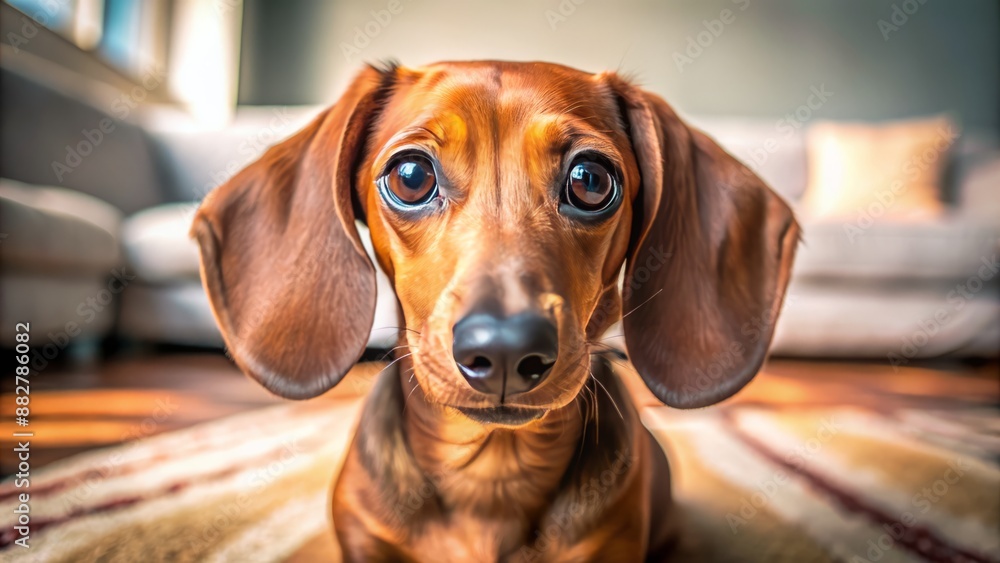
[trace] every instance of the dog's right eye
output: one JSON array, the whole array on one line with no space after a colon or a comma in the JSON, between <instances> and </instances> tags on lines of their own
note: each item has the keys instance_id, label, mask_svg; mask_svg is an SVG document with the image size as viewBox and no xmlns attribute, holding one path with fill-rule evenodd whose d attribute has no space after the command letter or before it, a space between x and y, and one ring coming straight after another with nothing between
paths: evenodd
<instances>
[{"instance_id":1,"label":"dog's right eye","mask_svg":"<svg viewBox=\"0 0 1000 563\"><path fill-rule=\"evenodd\" d=\"M426 157L419 155L407 155L393 162L388 171L379 181L387 194L393 199L396 204L409 207L421 205L433 199L437 193L437 182L433 165Z\"/></svg>"},{"instance_id":2,"label":"dog's right eye","mask_svg":"<svg viewBox=\"0 0 1000 563\"><path fill-rule=\"evenodd\" d=\"M613 168L605 163L599 158L584 156L574 160L565 179L565 185L562 191L560 208L562 212L582 220L590 220L607 216L609 212L616 208L616 204L620 201L620 189L616 174L612 172Z\"/></svg>"}]
</instances>

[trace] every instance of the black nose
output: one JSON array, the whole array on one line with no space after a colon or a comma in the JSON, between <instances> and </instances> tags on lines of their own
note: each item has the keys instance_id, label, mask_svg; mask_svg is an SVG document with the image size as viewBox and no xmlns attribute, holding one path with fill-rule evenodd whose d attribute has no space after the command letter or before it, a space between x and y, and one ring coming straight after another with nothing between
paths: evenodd
<instances>
[{"instance_id":1,"label":"black nose","mask_svg":"<svg viewBox=\"0 0 1000 563\"><path fill-rule=\"evenodd\" d=\"M506 318L499 318L489 313L473 313L462 318L453 328L453 355L463 376L475 390L504 398L531 390L543 380L556 360L558 351L557 327L549 319L533 312L525 312Z\"/></svg>"}]
</instances>

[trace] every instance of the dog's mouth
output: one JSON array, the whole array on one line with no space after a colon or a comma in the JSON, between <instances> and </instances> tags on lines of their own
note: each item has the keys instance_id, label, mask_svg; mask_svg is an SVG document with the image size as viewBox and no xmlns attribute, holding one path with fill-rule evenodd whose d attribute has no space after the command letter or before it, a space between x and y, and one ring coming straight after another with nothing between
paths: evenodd
<instances>
[{"instance_id":1,"label":"dog's mouth","mask_svg":"<svg viewBox=\"0 0 1000 563\"><path fill-rule=\"evenodd\" d=\"M505 426L520 426L541 418L545 413L546 409L518 407L501 405L492 407L479 408L467 407L454 407L460 412L471 419L482 424L489 424Z\"/></svg>"}]
</instances>

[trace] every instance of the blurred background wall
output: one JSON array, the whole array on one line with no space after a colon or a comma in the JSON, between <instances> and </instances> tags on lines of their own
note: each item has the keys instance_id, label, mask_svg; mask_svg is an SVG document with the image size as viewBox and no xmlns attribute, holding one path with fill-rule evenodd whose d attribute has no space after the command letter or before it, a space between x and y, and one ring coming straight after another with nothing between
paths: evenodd
<instances>
[{"instance_id":1,"label":"blurred background wall","mask_svg":"<svg viewBox=\"0 0 1000 563\"><path fill-rule=\"evenodd\" d=\"M966 128L997 128L1000 120L1000 4L994 0L945 1L941 0L803 2L796 0L506 0L502 2L453 2L444 0L286 1L248 0L244 4L239 102L247 104L309 104L333 102L348 77L364 62L393 57L408 66L440 60L486 58L554 61L589 70L620 69L663 96L685 113L779 118L803 104L813 86L834 92L822 115L832 119L882 120L946 111L955 112Z\"/></svg>"}]
</instances>

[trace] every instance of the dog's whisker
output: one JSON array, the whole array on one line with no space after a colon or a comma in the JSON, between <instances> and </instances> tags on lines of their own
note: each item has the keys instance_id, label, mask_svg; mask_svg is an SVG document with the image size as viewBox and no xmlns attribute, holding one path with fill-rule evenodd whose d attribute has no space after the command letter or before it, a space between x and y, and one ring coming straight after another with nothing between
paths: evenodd
<instances>
[{"instance_id":1,"label":"dog's whisker","mask_svg":"<svg viewBox=\"0 0 1000 563\"><path fill-rule=\"evenodd\" d=\"M660 293L664 290L661 288L648 298L644 301L622 316L622 320L627 317L643 306L647 304Z\"/></svg>"},{"instance_id":2,"label":"dog's whisker","mask_svg":"<svg viewBox=\"0 0 1000 563\"><path fill-rule=\"evenodd\" d=\"M628 371L632 371L635 369L628 364L614 359L609 357L605 357L608 361L621 368Z\"/></svg>"},{"instance_id":3,"label":"dog's whisker","mask_svg":"<svg viewBox=\"0 0 1000 563\"><path fill-rule=\"evenodd\" d=\"M583 432L586 433L586 417L584 416L583 407L581 406L582 398L582 393L581 396L577 398L574 402L578 410L580 417L583 421L584 425L583 428Z\"/></svg>"},{"instance_id":4,"label":"dog's whisker","mask_svg":"<svg viewBox=\"0 0 1000 563\"><path fill-rule=\"evenodd\" d=\"M627 361L627 357L618 356L617 358L611 355L611 350L592 354L592 355L600 357L620 367L625 369L630 370L629 364L623 362L623 360Z\"/></svg>"},{"instance_id":5,"label":"dog's whisker","mask_svg":"<svg viewBox=\"0 0 1000 563\"><path fill-rule=\"evenodd\" d=\"M595 377L591 370L590 375L594 380L604 391L615 408L621 418L624 420L624 416L616 403L613 397L601 381Z\"/></svg>"},{"instance_id":6,"label":"dog's whisker","mask_svg":"<svg viewBox=\"0 0 1000 563\"><path fill-rule=\"evenodd\" d=\"M403 344L396 346L388 350L387 353L390 353L398 349L406 347L413 348L417 348L417 346L416 345L406 344Z\"/></svg>"},{"instance_id":7,"label":"dog's whisker","mask_svg":"<svg viewBox=\"0 0 1000 563\"><path fill-rule=\"evenodd\" d=\"M408 402L413 393L420 387L419 382L416 382L415 384L404 400L403 412L405 413L406 409L408 405Z\"/></svg>"},{"instance_id":8,"label":"dog's whisker","mask_svg":"<svg viewBox=\"0 0 1000 563\"><path fill-rule=\"evenodd\" d=\"M586 403L585 408L578 403L578 407L581 411L581 415L583 419L583 430L581 439L582 443L586 443L587 432L589 425L591 406L590 396L586 393L581 393L580 400ZM583 390L585 391L589 391L589 386L585 384Z\"/></svg>"},{"instance_id":9,"label":"dog's whisker","mask_svg":"<svg viewBox=\"0 0 1000 563\"><path fill-rule=\"evenodd\" d=\"M388 350L381 356L380 355L379 361L383 361L389 357L391 353L398 349L405 348L418 349L416 345L403 344L394 347Z\"/></svg>"},{"instance_id":10,"label":"dog's whisker","mask_svg":"<svg viewBox=\"0 0 1000 563\"><path fill-rule=\"evenodd\" d=\"M398 332L406 331L414 333L418 335L422 335L422 333L408 327L384 326L374 330L383 330L394 329Z\"/></svg>"},{"instance_id":11,"label":"dog's whisker","mask_svg":"<svg viewBox=\"0 0 1000 563\"><path fill-rule=\"evenodd\" d=\"M626 358L627 356L626 352L620 347L597 341L587 341L588 345L604 347L603 349L595 350L589 352L590 356L599 355L613 354L622 359Z\"/></svg>"},{"instance_id":12,"label":"dog's whisker","mask_svg":"<svg viewBox=\"0 0 1000 563\"><path fill-rule=\"evenodd\" d=\"M592 390L593 396L593 400L595 420L595 428L600 429L599 410L599 404L600 402L597 396L596 390ZM599 444L600 433L598 429L597 431L595 431L596 436L595 443ZM591 372L591 378L593 375Z\"/></svg>"},{"instance_id":13,"label":"dog's whisker","mask_svg":"<svg viewBox=\"0 0 1000 563\"><path fill-rule=\"evenodd\" d=\"M605 338L600 340L587 340L586 344L590 345L599 346L603 346L611 350L617 351L621 351L620 347L613 345L604 343L603 340L607 340ZM615 337L608 337L607 339L613 338Z\"/></svg>"},{"instance_id":14,"label":"dog's whisker","mask_svg":"<svg viewBox=\"0 0 1000 563\"><path fill-rule=\"evenodd\" d=\"M379 377L382 373L401 360L413 355L412 351L411 353L405 354L395 359L380 370L373 378L374 379Z\"/></svg>"}]
</instances>

